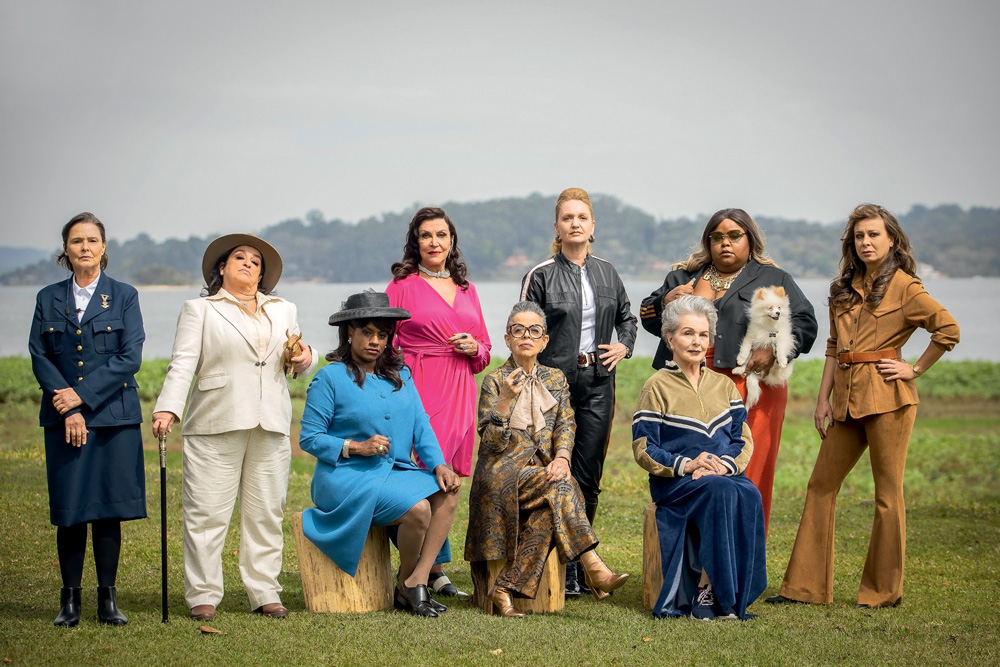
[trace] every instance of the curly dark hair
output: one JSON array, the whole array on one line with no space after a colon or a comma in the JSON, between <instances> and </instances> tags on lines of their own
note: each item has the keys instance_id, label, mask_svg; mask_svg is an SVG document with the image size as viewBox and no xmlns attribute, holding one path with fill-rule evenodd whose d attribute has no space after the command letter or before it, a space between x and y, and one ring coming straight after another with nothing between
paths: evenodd
<instances>
[{"instance_id":1,"label":"curly dark hair","mask_svg":"<svg viewBox=\"0 0 1000 667\"><path fill-rule=\"evenodd\" d=\"M89 212L84 212L75 216L63 226L61 233L63 245L63 251L55 257L58 264L69 271L73 271L73 267L65 250L69 237L70 232L75 225L82 223L91 223L97 226L100 232L102 242L106 245L107 241L105 228L103 224L96 216ZM101 271L106 270L109 260L106 250L101 257L100 266Z\"/></svg>"},{"instance_id":2,"label":"curly dark hair","mask_svg":"<svg viewBox=\"0 0 1000 667\"><path fill-rule=\"evenodd\" d=\"M852 284L856 276L866 274L867 266L857 253L854 236L855 226L862 221L873 218L880 218L892 243L891 250L880 266L873 280L871 292L863 300L872 307L879 305L891 279L898 268L913 277L918 278L916 271L916 261L907 235L894 215L886 209L878 205L865 203L858 206L850 214L842 235L842 256L840 264L840 274L832 281L830 291L830 304L840 307L851 307L861 302L862 298L854 289Z\"/></svg>"},{"instance_id":3,"label":"curly dark hair","mask_svg":"<svg viewBox=\"0 0 1000 667\"><path fill-rule=\"evenodd\" d=\"M426 221L436 219L443 219L447 223L451 237L451 247L445 263L445 269L449 271L454 282L464 290L468 289L468 269L461 257L461 253L458 246L458 237L456 227L443 209L438 207L424 207L417 211L409 225L406 236L406 242L403 249L403 258L391 266L395 282L419 271L418 266L420 259L418 235L420 226Z\"/></svg>"},{"instance_id":4,"label":"curly dark hair","mask_svg":"<svg viewBox=\"0 0 1000 667\"><path fill-rule=\"evenodd\" d=\"M388 332L388 341L386 347L376 360L375 365L375 374L391 382L397 392L404 385L399 371L404 367L403 354L393 347L396 320L385 318L374 318L370 320L353 320L339 324L339 344L336 349L328 353L325 357L328 362L340 362L345 364L349 374L360 387L364 386L365 379L367 374L363 366L354 359L351 353L351 346L348 340L348 327L359 328L370 324L376 327L379 331Z\"/></svg>"},{"instance_id":5,"label":"curly dark hair","mask_svg":"<svg viewBox=\"0 0 1000 667\"><path fill-rule=\"evenodd\" d=\"M202 288L199 296L214 296L223 287L223 282L220 268L227 262L229 257L238 246L234 246L221 255L215 263L207 285ZM275 290L263 288L258 282L257 291L263 294L268 295L275 294ZM262 255L261 260L261 278L265 274L266 268L265 262Z\"/></svg>"}]
</instances>

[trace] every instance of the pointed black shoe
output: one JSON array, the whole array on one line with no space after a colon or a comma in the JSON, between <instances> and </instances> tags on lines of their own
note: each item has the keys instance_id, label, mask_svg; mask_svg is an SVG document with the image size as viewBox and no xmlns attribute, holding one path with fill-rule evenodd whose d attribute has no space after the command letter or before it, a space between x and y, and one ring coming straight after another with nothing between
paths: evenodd
<instances>
[{"instance_id":1,"label":"pointed black shoe","mask_svg":"<svg viewBox=\"0 0 1000 667\"><path fill-rule=\"evenodd\" d=\"M126 625L129 621L120 611L117 606L116 599L116 591L114 586L103 587L99 586L97 589L97 603L98 619L101 624L120 626Z\"/></svg>"},{"instance_id":2,"label":"pointed black shoe","mask_svg":"<svg viewBox=\"0 0 1000 667\"><path fill-rule=\"evenodd\" d=\"M439 616L430 603L430 596L426 585L420 584L410 589L400 582L396 589L394 605L397 609L402 609L407 610L416 615L424 617L435 618Z\"/></svg>"},{"instance_id":3,"label":"pointed black shoe","mask_svg":"<svg viewBox=\"0 0 1000 667\"><path fill-rule=\"evenodd\" d=\"M81 587L72 588L68 587L62 587L60 597L60 612L54 621L54 626L67 627L73 627L78 624L80 619L81 597Z\"/></svg>"}]
</instances>

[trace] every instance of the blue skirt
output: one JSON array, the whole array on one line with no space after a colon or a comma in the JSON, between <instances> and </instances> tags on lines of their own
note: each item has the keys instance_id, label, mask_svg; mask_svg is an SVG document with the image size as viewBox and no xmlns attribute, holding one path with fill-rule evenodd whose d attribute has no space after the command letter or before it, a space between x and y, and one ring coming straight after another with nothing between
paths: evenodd
<instances>
[{"instance_id":1,"label":"blue skirt","mask_svg":"<svg viewBox=\"0 0 1000 667\"><path fill-rule=\"evenodd\" d=\"M44 428L44 435L51 524L64 527L104 519L128 520L146 518L145 475L140 424L122 426L89 428L86 445L78 448L66 443L64 428Z\"/></svg>"},{"instance_id":2,"label":"blue skirt","mask_svg":"<svg viewBox=\"0 0 1000 667\"><path fill-rule=\"evenodd\" d=\"M370 526L384 526L395 522L417 503L440 491L435 475L425 470L392 467L379 487L368 484L369 477L377 479L377 473L341 467L325 474L313 474L312 497L317 506L303 510L303 533L346 574L355 575Z\"/></svg>"},{"instance_id":3,"label":"blue skirt","mask_svg":"<svg viewBox=\"0 0 1000 667\"><path fill-rule=\"evenodd\" d=\"M690 476L675 478L651 477L651 494L656 505L656 519L661 551L663 586L653 609L653 615L660 618L690 614L702 568L706 572L712 584L717 602L722 608L732 608L740 618L746 618L746 609L767 587L764 521L761 495L749 480L741 475L733 477L712 475L695 480Z\"/></svg>"}]
</instances>

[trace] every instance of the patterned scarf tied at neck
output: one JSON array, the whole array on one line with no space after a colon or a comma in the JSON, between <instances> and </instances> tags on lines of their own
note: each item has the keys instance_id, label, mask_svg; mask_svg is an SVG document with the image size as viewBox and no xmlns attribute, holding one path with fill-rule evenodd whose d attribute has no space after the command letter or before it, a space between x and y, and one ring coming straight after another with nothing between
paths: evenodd
<instances>
[{"instance_id":1,"label":"patterned scarf tied at neck","mask_svg":"<svg viewBox=\"0 0 1000 667\"><path fill-rule=\"evenodd\" d=\"M522 375L524 385L516 401L510 420L510 428L515 429L526 430L530 424L536 433L546 426L544 413L550 410L557 405L557 401L538 378L536 365L534 370L530 375L525 371Z\"/></svg>"}]
</instances>

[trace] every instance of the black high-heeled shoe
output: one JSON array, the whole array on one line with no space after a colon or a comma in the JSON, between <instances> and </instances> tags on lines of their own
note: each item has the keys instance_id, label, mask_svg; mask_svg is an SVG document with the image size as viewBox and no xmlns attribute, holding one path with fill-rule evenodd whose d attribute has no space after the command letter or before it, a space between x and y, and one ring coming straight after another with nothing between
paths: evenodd
<instances>
[{"instance_id":1,"label":"black high-heeled shoe","mask_svg":"<svg viewBox=\"0 0 1000 667\"><path fill-rule=\"evenodd\" d=\"M105 587L99 586L97 589L97 605L98 619L101 624L120 626L124 626L128 623L128 619L120 611L117 606L116 599L116 590L114 586L109 586Z\"/></svg>"},{"instance_id":2,"label":"black high-heeled shoe","mask_svg":"<svg viewBox=\"0 0 1000 667\"><path fill-rule=\"evenodd\" d=\"M54 620L54 625L62 627L74 627L78 624L80 619L81 599L81 587L63 587L61 590L60 612Z\"/></svg>"},{"instance_id":3,"label":"black high-heeled shoe","mask_svg":"<svg viewBox=\"0 0 1000 667\"><path fill-rule=\"evenodd\" d=\"M439 617L438 613L431 604L431 599L426 585L420 584L412 588L408 588L401 581L396 588L394 604L395 608L408 610L412 613L419 616L431 618Z\"/></svg>"}]
</instances>

